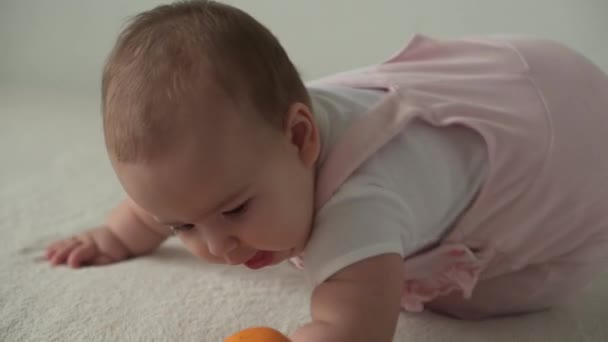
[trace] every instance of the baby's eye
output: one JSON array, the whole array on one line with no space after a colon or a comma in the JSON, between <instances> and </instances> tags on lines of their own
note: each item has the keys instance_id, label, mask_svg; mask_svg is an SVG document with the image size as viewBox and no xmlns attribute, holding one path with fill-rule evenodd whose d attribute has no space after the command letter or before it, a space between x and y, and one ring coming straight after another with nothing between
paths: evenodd
<instances>
[{"instance_id":1,"label":"baby's eye","mask_svg":"<svg viewBox=\"0 0 608 342\"><path fill-rule=\"evenodd\" d=\"M247 211L248 207L250 201L248 200L246 201L240 205L230 210L223 212L222 213L223 216L230 217L236 217L243 214Z\"/></svg>"},{"instance_id":2,"label":"baby's eye","mask_svg":"<svg viewBox=\"0 0 608 342\"><path fill-rule=\"evenodd\" d=\"M170 228L174 233L192 230L195 226L196 225L192 224L187 223L187 224L178 225L170 226Z\"/></svg>"}]
</instances>

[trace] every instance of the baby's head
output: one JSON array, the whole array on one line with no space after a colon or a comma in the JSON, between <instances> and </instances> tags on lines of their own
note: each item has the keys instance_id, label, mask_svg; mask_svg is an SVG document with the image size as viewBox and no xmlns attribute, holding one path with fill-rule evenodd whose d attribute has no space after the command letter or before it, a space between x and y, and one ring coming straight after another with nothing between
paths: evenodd
<instances>
[{"instance_id":1,"label":"baby's head","mask_svg":"<svg viewBox=\"0 0 608 342\"><path fill-rule=\"evenodd\" d=\"M120 181L130 198L167 227L173 226L188 249L197 256L216 262L244 263L260 251L272 251L274 264L302 250L310 232L312 223L315 167L320 148L319 134L311 112L308 94L296 70L276 38L258 22L238 9L211 1L187 1L158 7L135 17L121 34L105 66L102 85L104 134L110 159Z\"/></svg>"}]
</instances>

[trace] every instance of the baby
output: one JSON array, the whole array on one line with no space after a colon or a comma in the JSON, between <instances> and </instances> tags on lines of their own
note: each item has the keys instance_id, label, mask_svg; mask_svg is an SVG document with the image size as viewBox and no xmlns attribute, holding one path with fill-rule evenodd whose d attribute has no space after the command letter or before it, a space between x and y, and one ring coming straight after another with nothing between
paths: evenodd
<instances>
[{"instance_id":1,"label":"baby","mask_svg":"<svg viewBox=\"0 0 608 342\"><path fill-rule=\"evenodd\" d=\"M471 319L544 310L575 294L606 265L608 250L608 160L603 149L608 145L608 77L584 57L557 43L535 39L497 37L439 40L417 35L399 53L383 63L304 85L281 45L267 29L241 10L214 1L194 0L161 6L136 16L120 36L103 71L103 125L108 155L128 198L116 207L104 225L48 246L47 259L54 265L105 265L152 252L174 233L195 256L207 261L258 269L291 260L315 286L311 302L312 321L291 334L293 342L392 341L400 309L420 311L426 308L455 317Z\"/></svg>"}]
</instances>

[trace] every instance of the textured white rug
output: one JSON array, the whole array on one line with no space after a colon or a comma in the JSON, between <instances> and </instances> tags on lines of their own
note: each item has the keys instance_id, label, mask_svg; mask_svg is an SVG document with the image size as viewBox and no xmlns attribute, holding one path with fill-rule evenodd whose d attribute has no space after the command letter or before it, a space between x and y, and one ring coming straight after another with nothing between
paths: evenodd
<instances>
[{"instance_id":1,"label":"textured white rug","mask_svg":"<svg viewBox=\"0 0 608 342\"><path fill-rule=\"evenodd\" d=\"M53 269L39 259L47 243L63 236L100 223L107 212L123 196L104 154L97 98L39 90L21 90L2 88L0 92L0 341L201 341L218 342L231 333L251 325L267 325L288 332L307 321L309 289L298 272L287 265L255 272L240 268L205 265L187 254L176 241L170 241L153 255L107 267L73 270L62 267ZM500 342L504 341L535 342L608 341L608 275L598 280L580 301L566 307L541 314L482 322L461 322L429 314L401 314L396 341L437 342Z\"/></svg>"}]
</instances>

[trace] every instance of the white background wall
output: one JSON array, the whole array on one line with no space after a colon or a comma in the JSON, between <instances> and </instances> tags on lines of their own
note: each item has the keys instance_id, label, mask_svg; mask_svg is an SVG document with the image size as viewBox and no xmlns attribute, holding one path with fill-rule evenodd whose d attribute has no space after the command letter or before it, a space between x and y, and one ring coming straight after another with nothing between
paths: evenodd
<instances>
[{"instance_id":1,"label":"white background wall","mask_svg":"<svg viewBox=\"0 0 608 342\"><path fill-rule=\"evenodd\" d=\"M227 2L245 9L268 26L281 40L306 79L312 78L335 71L376 62L399 48L415 31L441 37L455 37L466 34L495 33L529 34L557 39L580 50L606 70L608 65L608 0L372 0L227 0ZM23 86L50 87L93 93L98 91L101 66L122 24L127 17L162 2L158 0L0 0L0 82Z\"/></svg>"}]
</instances>

